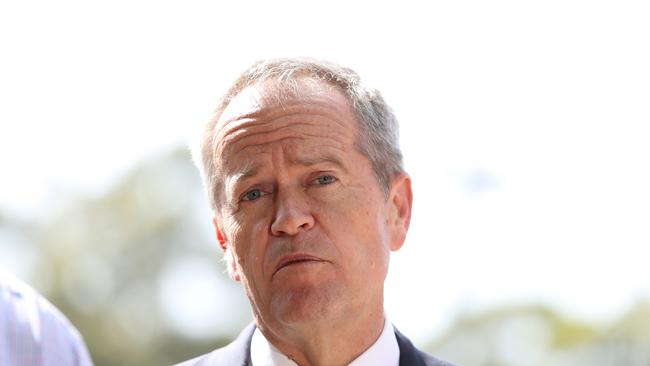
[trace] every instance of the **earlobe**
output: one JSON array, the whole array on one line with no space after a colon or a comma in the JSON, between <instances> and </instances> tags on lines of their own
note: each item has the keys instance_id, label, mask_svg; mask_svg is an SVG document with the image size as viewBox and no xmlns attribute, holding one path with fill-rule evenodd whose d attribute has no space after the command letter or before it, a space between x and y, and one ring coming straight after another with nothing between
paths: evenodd
<instances>
[{"instance_id":1,"label":"earlobe","mask_svg":"<svg viewBox=\"0 0 650 366\"><path fill-rule=\"evenodd\" d=\"M392 182L389 203L391 206L392 239L390 245L390 249L395 251L401 248L405 240L410 223L412 207L412 196L411 179L405 172L395 177Z\"/></svg>"},{"instance_id":2,"label":"earlobe","mask_svg":"<svg viewBox=\"0 0 650 366\"><path fill-rule=\"evenodd\" d=\"M241 281L241 276L238 270L234 256L231 250L227 249L224 253L224 256L226 256L227 269L230 276L234 281L239 282Z\"/></svg>"}]
</instances>

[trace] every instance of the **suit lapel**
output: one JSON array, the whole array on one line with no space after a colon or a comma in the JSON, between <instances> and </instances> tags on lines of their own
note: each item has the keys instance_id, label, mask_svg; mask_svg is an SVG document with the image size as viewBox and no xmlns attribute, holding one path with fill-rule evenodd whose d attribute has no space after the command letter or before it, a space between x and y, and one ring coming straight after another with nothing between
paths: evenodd
<instances>
[{"instance_id":1,"label":"suit lapel","mask_svg":"<svg viewBox=\"0 0 650 366\"><path fill-rule=\"evenodd\" d=\"M397 341L400 351L399 366L426 366L426 364L418 352L409 339L402 334L394 327L396 337Z\"/></svg>"}]
</instances>

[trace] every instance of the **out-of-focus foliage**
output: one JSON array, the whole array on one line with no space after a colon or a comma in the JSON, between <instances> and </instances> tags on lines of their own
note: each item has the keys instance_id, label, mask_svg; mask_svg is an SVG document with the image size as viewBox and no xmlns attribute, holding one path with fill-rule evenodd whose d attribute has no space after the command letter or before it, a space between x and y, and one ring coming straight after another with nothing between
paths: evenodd
<instances>
[{"instance_id":1,"label":"out-of-focus foliage","mask_svg":"<svg viewBox=\"0 0 650 366\"><path fill-rule=\"evenodd\" d=\"M83 334L97 366L120 365L160 365L171 364L206 352L227 342L233 334L215 330L214 336L199 338L181 334L164 314L160 292L166 271L180 261L207 260L213 261L215 276L225 283L230 281L223 273L218 247L211 236L210 216L199 178L186 151L181 150L145 163L122 178L116 185L97 197L69 197L63 206L43 218L30 222L10 221L6 213L0 223L0 229L6 238L9 232L18 253L31 253L33 272L28 280L65 313ZM247 309L242 307L240 313L232 316L244 324L249 317ZM202 302L199 297L193 301Z\"/></svg>"},{"instance_id":2,"label":"out-of-focus foliage","mask_svg":"<svg viewBox=\"0 0 650 366\"><path fill-rule=\"evenodd\" d=\"M61 198L62 205L58 209L35 215L33 219L16 217L0 210L0 253L10 249L16 259L30 264L31 274L27 279L65 313L83 334L97 366L130 365L168 365L209 351L229 341L250 318L250 311L238 286L226 278L210 225L210 215L198 176L186 150L180 150L141 164L104 193L94 196L71 196ZM458 364L472 366L603 365L650 366L650 302L641 302L612 325L590 324L569 319L548 308L539 306L509 307L460 317L439 340L430 344L429 351ZM212 304L216 292L218 302L233 304L227 309L215 310L207 333L197 334L179 328L173 312L191 311L187 307L169 310L169 298L184 297L185 301ZM183 292L165 284L178 273L170 270L182 263L185 269L207 262L214 271L198 281L217 284L220 289ZM183 279L180 286L193 287Z\"/></svg>"},{"instance_id":3,"label":"out-of-focus foliage","mask_svg":"<svg viewBox=\"0 0 650 366\"><path fill-rule=\"evenodd\" d=\"M485 366L574 366L582 365L617 366L650 366L650 302L642 301L612 324L590 324L568 318L547 307L535 306L504 307L476 314L459 317L444 336L429 347L429 351L462 365Z\"/></svg>"}]
</instances>

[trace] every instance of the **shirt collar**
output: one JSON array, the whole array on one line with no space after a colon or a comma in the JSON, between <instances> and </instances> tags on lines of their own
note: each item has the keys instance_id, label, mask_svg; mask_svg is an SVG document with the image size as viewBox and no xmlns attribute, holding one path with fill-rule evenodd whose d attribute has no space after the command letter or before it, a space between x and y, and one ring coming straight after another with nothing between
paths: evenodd
<instances>
[{"instance_id":1,"label":"shirt collar","mask_svg":"<svg viewBox=\"0 0 650 366\"><path fill-rule=\"evenodd\" d=\"M348 366L399 366L399 360L400 352L392 324L385 316L384 327L378 339L365 351L361 355L351 362ZM259 329L255 328L251 343L251 360L253 366L298 366L296 363L283 354L266 339Z\"/></svg>"}]
</instances>

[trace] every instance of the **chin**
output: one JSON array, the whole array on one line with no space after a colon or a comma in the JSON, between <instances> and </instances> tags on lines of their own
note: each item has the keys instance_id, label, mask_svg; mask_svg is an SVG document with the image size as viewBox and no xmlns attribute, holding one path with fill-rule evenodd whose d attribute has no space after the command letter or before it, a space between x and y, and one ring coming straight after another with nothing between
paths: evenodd
<instances>
[{"instance_id":1,"label":"chin","mask_svg":"<svg viewBox=\"0 0 650 366\"><path fill-rule=\"evenodd\" d=\"M337 315L342 307L340 293L338 289L327 286L301 286L285 292L274 297L271 303L271 310L275 318L279 320L281 323L290 324L308 323L312 325L320 321L326 321Z\"/></svg>"}]
</instances>

